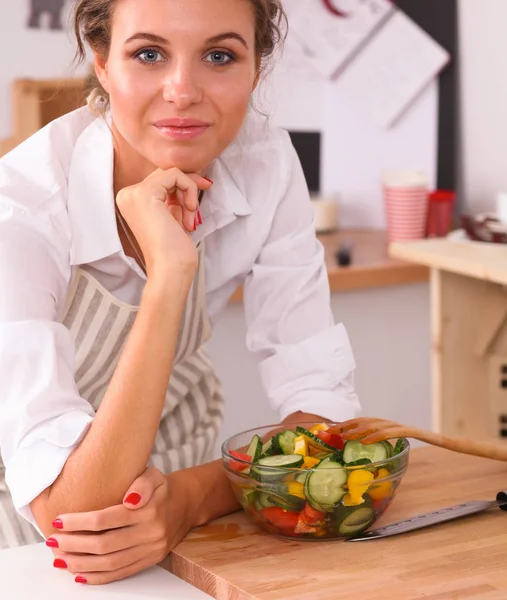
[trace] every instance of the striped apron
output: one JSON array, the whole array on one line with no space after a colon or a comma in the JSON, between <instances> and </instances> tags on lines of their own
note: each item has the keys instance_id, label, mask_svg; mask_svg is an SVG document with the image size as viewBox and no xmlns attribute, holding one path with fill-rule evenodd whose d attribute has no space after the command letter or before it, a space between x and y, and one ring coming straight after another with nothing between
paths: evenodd
<instances>
[{"instance_id":1,"label":"striped apron","mask_svg":"<svg viewBox=\"0 0 507 600\"><path fill-rule=\"evenodd\" d=\"M221 385L203 345L211 337L211 328L207 314L204 270L204 243L199 244L199 266L192 284L181 321L174 362L158 430L150 458L149 464L166 473L200 464L211 457L223 416L223 399ZM59 319L69 330L75 342L75 381L81 397L85 399L98 411L140 307L126 304L117 299L82 267L78 267L72 279L65 304ZM35 529L15 512L5 483L3 466L0 461L0 549L40 542L41 538Z\"/></svg>"}]
</instances>

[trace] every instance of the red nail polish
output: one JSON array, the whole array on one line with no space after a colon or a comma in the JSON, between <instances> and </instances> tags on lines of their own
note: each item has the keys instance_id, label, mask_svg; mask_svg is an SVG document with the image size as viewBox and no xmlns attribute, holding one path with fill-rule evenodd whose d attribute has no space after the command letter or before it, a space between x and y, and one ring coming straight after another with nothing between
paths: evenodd
<instances>
[{"instance_id":1,"label":"red nail polish","mask_svg":"<svg viewBox=\"0 0 507 600\"><path fill-rule=\"evenodd\" d=\"M56 519L52 522L52 526L57 529L63 529L63 523L61 519Z\"/></svg>"},{"instance_id":2,"label":"red nail polish","mask_svg":"<svg viewBox=\"0 0 507 600\"><path fill-rule=\"evenodd\" d=\"M197 211L198 224L201 225L202 225L203 222L202 219L200 212L200 210Z\"/></svg>"},{"instance_id":3,"label":"red nail polish","mask_svg":"<svg viewBox=\"0 0 507 600\"><path fill-rule=\"evenodd\" d=\"M48 538L46 541L46 546L52 548L59 548L59 545L57 540L53 538Z\"/></svg>"},{"instance_id":4,"label":"red nail polish","mask_svg":"<svg viewBox=\"0 0 507 600\"><path fill-rule=\"evenodd\" d=\"M56 568L65 569L69 568L67 566L67 564L63 559L57 558L56 558L53 563L53 566Z\"/></svg>"},{"instance_id":5,"label":"red nail polish","mask_svg":"<svg viewBox=\"0 0 507 600\"><path fill-rule=\"evenodd\" d=\"M203 178L212 184L214 184L214 182L210 179L206 177L203 177Z\"/></svg>"},{"instance_id":6,"label":"red nail polish","mask_svg":"<svg viewBox=\"0 0 507 600\"><path fill-rule=\"evenodd\" d=\"M78 583L83 584L87 584L87 579L81 576L77 576L75 579L75 582Z\"/></svg>"},{"instance_id":7,"label":"red nail polish","mask_svg":"<svg viewBox=\"0 0 507 600\"><path fill-rule=\"evenodd\" d=\"M142 498L140 494L136 493L132 493L127 496L127 497L124 502L135 506L139 504Z\"/></svg>"}]
</instances>

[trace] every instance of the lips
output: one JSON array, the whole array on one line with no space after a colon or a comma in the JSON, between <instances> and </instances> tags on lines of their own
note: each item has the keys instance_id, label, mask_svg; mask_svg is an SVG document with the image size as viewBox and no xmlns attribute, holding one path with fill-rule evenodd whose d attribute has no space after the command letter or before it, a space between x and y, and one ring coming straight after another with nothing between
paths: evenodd
<instances>
[{"instance_id":1,"label":"lips","mask_svg":"<svg viewBox=\"0 0 507 600\"><path fill-rule=\"evenodd\" d=\"M192 140L204 134L210 126L210 124L197 119L181 118L172 118L160 120L154 123L155 127L164 137L179 141Z\"/></svg>"},{"instance_id":2,"label":"lips","mask_svg":"<svg viewBox=\"0 0 507 600\"><path fill-rule=\"evenodd\" d=\"M168 119L164 119L154 122L155 127L162 128L179 128L186 129L194 127L208 127L209 123L197 119L183 118L172 118Z\"/></svg>"}]
</instances>

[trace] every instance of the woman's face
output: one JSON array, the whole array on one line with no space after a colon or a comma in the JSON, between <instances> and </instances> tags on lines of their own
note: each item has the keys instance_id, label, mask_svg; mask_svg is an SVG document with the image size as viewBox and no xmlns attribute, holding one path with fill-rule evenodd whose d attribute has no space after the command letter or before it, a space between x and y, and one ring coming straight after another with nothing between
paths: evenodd
<instances>
[{"instance_id":1,"label":"woman's face","mask_svg":"<svg viewBox=\"0 0 507 600\"><path fill-rule=\"evenodd\" d=\"M257 75L254 13L250 0L119 0L114 11L110 52L105 63L96 55L97 74L110 97L112 119L119 151L129 153L145 164L164 169L176 167L185 172L202 172L234 140L245 118Z\"/></svg>"}]
</instances>

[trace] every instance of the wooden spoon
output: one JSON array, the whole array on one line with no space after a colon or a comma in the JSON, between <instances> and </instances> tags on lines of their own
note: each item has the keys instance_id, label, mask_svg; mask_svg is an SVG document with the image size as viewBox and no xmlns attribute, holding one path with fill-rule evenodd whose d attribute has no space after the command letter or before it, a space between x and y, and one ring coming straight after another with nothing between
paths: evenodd
<instances>
[{"instance_id":1,"label":"wooden spoon","mask_svg":"<svg viewBox=\"0 0 507 600\"><path fill-rule=\"evenodd\" d=\"M476 441L471 439L450 437L413 427L402 425L393 421L376 418L357 418L330 427L328 432L339 434L347 440L361 439L362 444L369 444L381 441L403 437L415 439L456 452L503 461L507 461L507 445Z\"/></svg>"}]
</instances>

